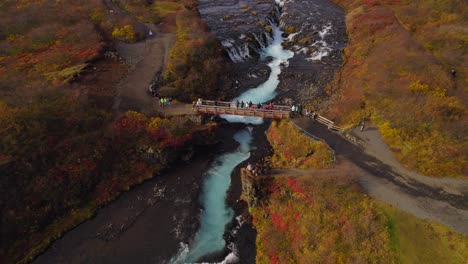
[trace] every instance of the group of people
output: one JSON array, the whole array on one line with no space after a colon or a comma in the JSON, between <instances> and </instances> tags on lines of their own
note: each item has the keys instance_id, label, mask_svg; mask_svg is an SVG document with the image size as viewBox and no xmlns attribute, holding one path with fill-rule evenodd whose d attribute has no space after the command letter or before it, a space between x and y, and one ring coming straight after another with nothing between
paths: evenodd
<instances>
[{"instance_id":1,"label":"group of people","mask_svg":"<svg viewBox=\"0 0 468 264\"><path fill-rule=\"evenodd\" d=\"M291 111L292 115L302 115L302 107L301 105L293 104L291 107Z\"/></svg>"},{"instance_id":2,"label":"group of people","mask_svg":"<svg viewBox=\"0 0 468 264\"><path fill-rule=\"evenodd\" d=\"M172 104L172 98L170 97L162 97L158 99L159 101L159 106L163 108L164 106Z\"/></svg>"},{"instance_id":3,"label":"group of people","mask_svg":"<svg viewBox=\"0 0 468 264\"><path fill-rule=\"evenodd\" d=\"M252 101L248 102L244 102L244 101L239 102L238 100L234 100L236 101L231 105L237 108L247 108L251 110L256 110L254 109L263 110L274 110L275 107L274 106L272 102L271 102L268 104L263 104L259 103L255 105Z\"/></svg>"}]
</instances>

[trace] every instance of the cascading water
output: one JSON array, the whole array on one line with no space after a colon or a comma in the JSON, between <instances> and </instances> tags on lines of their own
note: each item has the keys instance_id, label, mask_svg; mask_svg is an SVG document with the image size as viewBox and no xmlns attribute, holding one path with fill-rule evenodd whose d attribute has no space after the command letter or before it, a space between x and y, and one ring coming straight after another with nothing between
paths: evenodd
<instances>
[{"instance_id":1,"label":"cascading water","mask_svg":"<svg viewBox=\"0 0 468 264\"><path fill-rule=\"evenodd\" d=\"M270 57L274 58L268 65L271 70L268 80L257 87L248 90L236 98L238 101L251 102L255 104L262 103L272 100L276 97L276 89L279 83L279 75L281 72L281 65L287 66L288 60L294 56L294 53L288 50L284 50L282 46L283 40L281 28L272 22L272 31L273 39L269 46L265 48L261 51L261 57L264 59ZM221 117L231 122L235 122L255 124L261 124L264 119L257 117L246 117L240 116L222 115Z\"/></svg>"},{"instance_id":2,"label":"cascading water","mask_svg":"<svg viewBox=\"0 0 468 264\"><path fill-rule=\"evenodd\" d=\"M225 227L233 218L233 210L226 205L226 193L229 188L231 181L231 173L237 165L249 158L250 154L250 142L252 139L252 127L242 130L234 135L234 139L241 145L236 151L220 156L209 171L203 186L202 202L204 210L201 216L201 225L200 229L196 235L192 245L190 247L184 246L177 256L170 262L175 263L188 263L196 261L202 257L220 251L225 248L226 244L223 235L225 231ZM269 46L260 51L263 58L272 57L272 61L267 65L272 69L268 80L257 87L246 91L237 98L240 101L256 103L263 103L272 100L276 95L275 91L279 83L279 77L282 65L287 66L288 59L294 56L293 52L283 49L281 44L284 40L282 36L282 32L279 26L272 22L272 32L273 38ZM225 115L221 116L230 122L238 122L254 124L259 124L263 123L263 119L256 117L242 117ZM229 263L229 259L237 259L232 252L223 263ZM282 5L282 1L276 0L278 6Z\"/></svg>"},{"instance_id":3,"label":"cascading water","mask_svg":"<svg viewBox=\"0 0 468 264\"><path fill-rule=\"evenodd\" d=\"M239 63L244 61L251 57L250 54L249 48L247 43L243 43L242 45L237 45L236 47L235 41L232 39L228 39L221 42L223 46L226 50L231 60L236 63Z\"/></svg>"}]
</instances>

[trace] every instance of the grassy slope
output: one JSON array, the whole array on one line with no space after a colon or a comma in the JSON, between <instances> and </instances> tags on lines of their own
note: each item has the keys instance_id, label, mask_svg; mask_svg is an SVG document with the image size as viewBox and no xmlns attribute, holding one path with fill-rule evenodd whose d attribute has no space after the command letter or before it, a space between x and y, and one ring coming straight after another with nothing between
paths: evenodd
<instances>
[{"instance_id":1,"label":"grassy slope","mask_svg":"<svg viewBox=\"0 0 468 264\"><path fill-rule=\"evenodd\" d=\"M461 0L428 1L424 0L411 1L389 0L382 1L372 0L334 0L347 11L346 21L350 42L345 51L346 62L329 91L332 96L333 106L329 113L342 124L357 124L362 117L370 117L379 128L383 136L402 163L427 175L460 177L467 176L468 154L468 143L466 135L468 120L466 102L468 98L467 87L467 62L466 43L467 39L466 22L467 10ZM456 78L450 77L450 71L453 67L459 72Z\"/></svg>"},{"instance_id":2,"label":"grassy slope","mask_svg":"<svg viewBox=\"0 0 468 264\"><path fill-rule=\"evenodd\" d=\"M459 234L440 224L420 219L412 215L397 209L386 204L380 203L380 206L391 222L392 239L396 253L400 263L423 263L427 264L450 263L465 263L468 258L468 237Z\"/></svg>"}]
</instances>

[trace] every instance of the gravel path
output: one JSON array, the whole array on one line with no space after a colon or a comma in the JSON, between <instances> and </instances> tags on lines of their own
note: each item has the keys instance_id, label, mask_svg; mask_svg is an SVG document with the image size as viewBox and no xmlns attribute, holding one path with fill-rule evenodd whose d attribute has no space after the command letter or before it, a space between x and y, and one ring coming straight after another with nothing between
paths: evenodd
<instances>
[{"instance_id":1,"label":"gravel path","mask_svg":"<svg viewBox=\"0 0 468 264\"><path fill-rule=\"evenodd\" d=\"M325 140L334 150L337 156L337 166L342 162L351 162L356 168L357 176L361 185L370 196L388 203L400 209L420 217L440 222L463 234L468 234L468 180L463 179L435 178L428 177L411 171L403 167L396 159L381 138L379 133L376 129L371 127L362 132L353 130L351 134L357 137L364 143L358 145L351 143L339 134L331 132L323 125L306 118L294 118L293 122L311 134Z\"/></svg>"},{"instance_id":2,"label":"gravel path","mask_svg":"<svg viewBox=\"0 0 468 264\"><path fill-rule=\"evenodd\" d=\"M114 103L114 110L119 111L133 110L142 112L146 114L154 114L157 110L158 103L156 98L150 96L149 92L149 86L156 75L162 72L168 55L169 50L175 38L173 34L168 34L156 33L154 37L142 42L131 44L119 43L116 47L118 52L129 67L129 74L117 85Z\"/></svg>"}]
</instances>

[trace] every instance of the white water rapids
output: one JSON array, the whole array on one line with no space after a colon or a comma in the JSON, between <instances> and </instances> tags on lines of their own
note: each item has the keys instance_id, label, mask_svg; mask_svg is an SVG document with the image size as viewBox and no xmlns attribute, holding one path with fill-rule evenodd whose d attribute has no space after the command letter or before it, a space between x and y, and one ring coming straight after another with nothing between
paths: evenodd
<instances>
[{"instance_id":1,"label":"white water rapids","mask_svg":"<svg viewBox=\"0 0 468 264\"><path fill-rule=\"evenodd\" d=\"M231 183L231 175L235 167L250 157L250 143L252 139L252 127L248 127L234 134L234 139L240 144L239 148L233 152L224 154L217 158L208 172L203 185L202 203L204 208L201 217L200 229L197 233L193 242L189 245L182 245L180 252L170 261L175 264L184 263L192 263L199 260L203 256L221 251L226 247L226 243L223 237L226 224L232 221L234 215L233 210L226 205L226 196ZM282 32L278 25L272 24L272 33L273 35L272 44L261 50L262 58L272 57L272 61L267 65L271 68L271 72L267 81L254 88L248 90L236 98L240 101L256 103L263 103L274 99L276 95L276 89L279 83L279 75L281 72L281 66L287 66L288 60L295 55L293 52L283 49L281 44L284 40L282 36ZM250 124L262 124L264 119L256 117L246 117L225 115L221 116L230 122L240 122ZM222 263L230 263L238 261L233 244L228 247L232 251ZM281 1L276 0L276 3L281 6Z\"/></svg>"}]
</instances>

